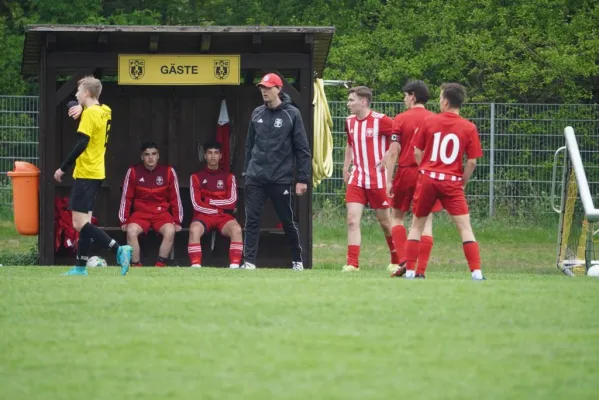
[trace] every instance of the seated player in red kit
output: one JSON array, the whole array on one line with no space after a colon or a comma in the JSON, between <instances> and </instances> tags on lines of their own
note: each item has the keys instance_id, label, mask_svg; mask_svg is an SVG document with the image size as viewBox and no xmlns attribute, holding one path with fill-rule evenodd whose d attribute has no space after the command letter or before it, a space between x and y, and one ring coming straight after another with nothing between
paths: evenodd
<instances>
[{"instance_id":1,"label":"seated player in red kit","mask_svg":"<svg viewBox=\"0 0 599 400\"><path fill-rule=\"evenodd\" d=\"M221 169L219 164L222 157L221 144L217 142L209 142L204 145L204 155L208 166L190 176L190 194L194 212L189 233L188 251L192 267L200 268L202 263L202 249L200 241L203 234L215 230L219 231L222 235L231 239L229 252L230 268L235 269L239 268L243 251L242 234L242 229L232 214L235 209L237 200L237 193L235 176Z\"/></svg>"},{"instance_id":2,"label":"seated player in red kit","mask_svg":"<svg viewBox=\"0 0 599 400\"><path fill-rule=\"evenodd\" d=\"M141 266L138 236L142 233L147 234L150 228L163 237L155 267L166 267L174 242L175 233L181 231L181 225L183 218L183 212L177 175L173 167L159 164L159 150L157 144L153 142L144 142L141 147L141 155L142 163L135 166L130 167L124 179L122 196L119 211L121 229L127 233L127 243L133 248L131 262L131 266ZM129 213L133 204L133 214Z\"/></svg>"}]
</instances>

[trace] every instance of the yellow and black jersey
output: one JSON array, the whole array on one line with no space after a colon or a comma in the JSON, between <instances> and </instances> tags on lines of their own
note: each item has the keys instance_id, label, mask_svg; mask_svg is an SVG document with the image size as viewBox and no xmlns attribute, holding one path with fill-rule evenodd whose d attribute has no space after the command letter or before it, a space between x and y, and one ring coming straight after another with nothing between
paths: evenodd
<instances>
[{"instance_id":1,"label":"yellow and black jersey","mask_svg":"<svg viewBox=\"0 0 599 400\"><path fill-rule=\"evenodd\" d=\"M78 129L78 133L89 136L90 140L85 150L79 156L76 161L73 177L81 179L105 179L105 152L111 124L111 109L106 105L93 105L83 111Z\"/></svg>"}]
</instances>

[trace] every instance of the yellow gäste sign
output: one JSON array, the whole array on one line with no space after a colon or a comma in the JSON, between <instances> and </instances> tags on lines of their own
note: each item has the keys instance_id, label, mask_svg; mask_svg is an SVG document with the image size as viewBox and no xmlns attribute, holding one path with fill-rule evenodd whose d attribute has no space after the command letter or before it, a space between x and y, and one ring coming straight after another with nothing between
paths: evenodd
<instances>
[{"instance_id":1,"label":"yellow g\u00e4ste sign","mask_svg":"<svg viewBox=\"0 0 599 400\"><path fill-rule=\"evenodd\" d=\"M123 85L240 85L240 55L165 55L143 54L119 54L118 71L118 84Z\"/></svg>"}]
</instances>

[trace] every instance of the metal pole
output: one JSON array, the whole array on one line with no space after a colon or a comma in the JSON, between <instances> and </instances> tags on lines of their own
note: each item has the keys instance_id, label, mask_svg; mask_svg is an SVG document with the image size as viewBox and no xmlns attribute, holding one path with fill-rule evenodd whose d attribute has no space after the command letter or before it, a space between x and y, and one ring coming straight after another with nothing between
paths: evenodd
<instances>
[{"instance_id":1,"label":"metal pole","mask_svg":"<svg viewBox=\"0 0 599 400\"><path fill-rule=\"evenodd\" d=\"M495 134L495 104L493 101L490 106L491 107L490 112L490 159L489 182L489 216L493 218L494 212L494 170Z\"/></svg>"}]
</instances>

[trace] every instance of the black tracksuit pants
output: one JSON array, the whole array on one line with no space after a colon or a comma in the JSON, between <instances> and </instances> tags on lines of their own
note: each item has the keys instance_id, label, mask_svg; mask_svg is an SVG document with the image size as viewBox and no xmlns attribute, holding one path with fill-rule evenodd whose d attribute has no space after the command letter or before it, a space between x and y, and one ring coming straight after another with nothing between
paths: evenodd
<instances>
[{"instance_id":1,"label":"black tracksuit pants","mask_svg":"<svg viewBox=\"0 0 599 400\"><path fill-rule=\"evenodd\" d=\"M250 263L255 264L258 250L261 218L267 198L270 198L274 206L292 250L292 261L302 262L302 251L300 243L299 228L293 210L292 198L294 192L292 184L263 184L246 179L245 194L245 217L244 261Z\"/></svg>"}]
</instances>

